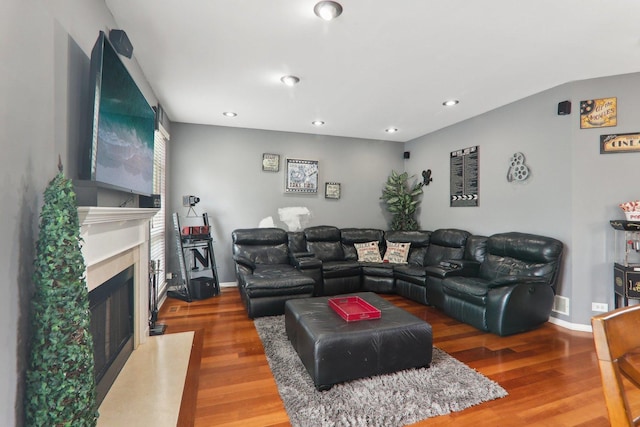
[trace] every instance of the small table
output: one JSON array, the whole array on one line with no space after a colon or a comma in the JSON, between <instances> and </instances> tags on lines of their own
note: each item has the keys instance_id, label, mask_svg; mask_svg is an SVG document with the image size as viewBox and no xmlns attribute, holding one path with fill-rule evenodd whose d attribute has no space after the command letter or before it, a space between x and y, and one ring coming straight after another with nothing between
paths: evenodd
<instances>
[{"instance_id":1,"label":"small table","mask_svg":"<svg viewBox=\"0 0 640 427\"><path fill-rule=\"evenodd\" d=\"M374 293L365 292L339 296L358 296L381 311L381 319L348 322L341 318L328 304L329 297L323 297L288 300L285 305L285 327L288 338L305 366L318 390L329 390L334 384L355 379L389 373L412 368L428 367L432 359L432 330L431 325L406 311L396 307Z\"/></svg>"}]
</instances>

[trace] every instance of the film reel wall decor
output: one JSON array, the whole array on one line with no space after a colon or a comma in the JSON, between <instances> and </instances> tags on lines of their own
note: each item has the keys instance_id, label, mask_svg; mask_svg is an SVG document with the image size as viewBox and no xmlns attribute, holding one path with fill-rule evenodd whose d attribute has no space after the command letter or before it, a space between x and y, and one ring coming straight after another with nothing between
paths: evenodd
<instances>
[{"instance_id":1,"label":"film reel wall decor","mask_svg":"<svg viewBox=\"0 0 640 427\"><path fill-rule=\"evenodd\" d=\"M524 154L520 152L514 153L509 162L509 169L507 175L507 182L513 182L515 181L520 182L526 181L530 176L530 171L529 167L525 163L525 158Z\"/></svg>"}]
</instances>

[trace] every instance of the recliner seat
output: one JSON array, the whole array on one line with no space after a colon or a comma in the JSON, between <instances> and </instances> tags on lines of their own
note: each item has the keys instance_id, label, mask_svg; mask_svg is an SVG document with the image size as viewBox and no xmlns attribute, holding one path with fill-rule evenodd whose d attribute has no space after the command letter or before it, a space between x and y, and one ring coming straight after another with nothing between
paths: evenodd
<instances>
[{"instance_id":1,"label":"recliner seat","mask_svg":"<svg viewBox=\"0 0 640 427\"><path fill-rule=\"evenodd\" d=\"M306 241L307 251L322 262L321 270L322 274L322 290L320 295L334 295L359 291L361 284L361 267L357 259L350 259L346 257L341 238L341 231L337 227L329 226L317 226L304 229L304 234Z\"/></svg>"},{"instance_id":2,"label":"recliner seat","mask_svg":"<svg viewBox=\"0 0 640 427\"><path fill-rule=\"evenodd\" d=\"M493 235L487 239L485 260L481 262L477 276L457 276L444 278L441 283L443 295L442 310L447 314L479 329L501 335L509 335L533 329L548 320L553 303L563 249L563 244L556 239L524 233L511 232Z\"/></svg>"},{"instance_id":3,"label":"recliner seat","mask_svg":"<svg viewBox=\"0 0 640 427\"><path fill-rule=\"evenodd\" d=\"M289 249L287 233L283 230L275 228L236 229L232 234L233 248L233 255L240 294L250 318L271 315L284 314L284 305L287 300L293 298L304 298L312 296L315 288L314 269L318 270L320 266L319 261L310 259L296 266L291 260Z\"/></svg>"},{"instance_id":4,"label":"recliner seat","mask_svg":"<svg viewBox=\"0 0 640 427\"><path fill-rule=\"evenodd\" d=\"M405 266L399 266L395 268L396 286L396 292L405 297L430 306L427 289L427 271L425 267L438 265L442 261L449 261L462 259L464 255L466 242L470 235L467 231L455 229L438 229L426 236L424 232L391 232L386 234L389 241L410 241L412 253L410 253L409 263Z\"/></svg>"}]
</instances>

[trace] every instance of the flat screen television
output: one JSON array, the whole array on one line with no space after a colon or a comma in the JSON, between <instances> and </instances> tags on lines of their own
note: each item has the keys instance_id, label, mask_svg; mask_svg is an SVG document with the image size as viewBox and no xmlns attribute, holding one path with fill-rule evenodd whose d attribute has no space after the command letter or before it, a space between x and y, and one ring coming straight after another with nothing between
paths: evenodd
<instances>
[{"instance_id":1,"label":"flat screen television","mask_svg":"<svg viewBox=\"0 0 640 427\"><path fill-rule=\"evenodd\" d=\"M80 179L94 181L98 186L143 195L150 195L153 191L153 176L155 113L132 78L105 34L101 31L91 54L90 76L91 126L90 139L81 169Z\"/></svg>"}]
</instances>

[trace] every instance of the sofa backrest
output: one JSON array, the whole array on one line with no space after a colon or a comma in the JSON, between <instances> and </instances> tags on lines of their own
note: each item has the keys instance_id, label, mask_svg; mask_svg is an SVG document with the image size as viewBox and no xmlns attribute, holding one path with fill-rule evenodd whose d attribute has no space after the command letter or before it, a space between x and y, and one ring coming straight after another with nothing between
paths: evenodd
<instances>
[{"instance_id":1,"label":"sofa backrest","mask_svg":"<svg viewBox=\"0 0 640 427\"><path fill-rule=\"evenodd\" d=\"M287 231L289 245L289 249L292 254L307 252L305 236L303 231Z\"/></svg>"},{"instance_id":2,"label":"sofa backrest","mask_svg":"<svg viewBox=\"0 0 640 427\"><path fill-rule=\"evenodd\" d=\"M481 265L479 274L482 279L491 280L504 276L527 276L544 277L555 290L556 281L564 245L558 240L549 237L517 232L509 232L490 236L487 241L486 254L486 259Z\"/></svg>"},{"instance_id":3,"label":"sofa backrest","mask_svg":"<svg viewBox=\"0 0 640 427\"><path fill-rule=\"evenodd\" d=\"M335 261L344 260L344 252L342 246L340 229L333 226L315 226L304 229L304 233L306 241L306 248L308 252L314 253L317 258L323 261Z\"/></svg>"},{"instance_id":4,"label":"sofa backrest","mask_svg":"<svg viewBox=\"0 0 640 427\"><path fill-rule=\"evenodd\" d=\"M384 232L378 229L364 228L344 228L340 230L342 247L345 260L355 261L358 260L358 255L354 244L359 243L377 242L381 252L381 258L383 254Z\"/></svg>"},{"instance_id":5,"label":"sofa backrest","mask_svg":"<svg viewBox=\"0 0 640 427\"><path fill-rule=\"evenodd\" d=\"M488 237L484 236L476 235L472 235L467 238L464 255L463 259L472 261L476 261L481 263L485 260L486 256L486 250Z\"/></svg>"},{"instance_id":6,"label":"sofa backrest","mask_svg":"<svg viewBox=\"0 0 640 427\"><path fill-rule=\"evenodd\" d=\"M431 233L430 243L425 258L424 265L436 265L445 260L452 260L463 259L467 240L470 235L467 231L456 229L438 229Z\"/></svg>"},{"instance_id":7,"label":"sofa backrest","mask_svg":"<svg viewBox=\"0 0 640 427\"><path fill-rule=\"evenodd\" d=\"M257 264L289 264L289 258L288 239L286 231L278 228L252 228L250 229L237 229L232 232L233 254L244 257Z\"/></svg>"},{"instance_id":8,"label":"sofa backrest","mask_svg":"<svg viewBox=\"0 0 640 427\"><path fill-rule=\"evenodd\" d=\"M409 264L420 266L425 266L424 261L430 242L431 231L421 230L415 231L386 231L384 234L385 243L387 241L397 243L410 243L409 252L407 260Z\"/></svg>"}]
</instances>

